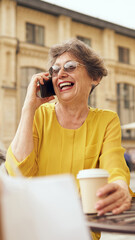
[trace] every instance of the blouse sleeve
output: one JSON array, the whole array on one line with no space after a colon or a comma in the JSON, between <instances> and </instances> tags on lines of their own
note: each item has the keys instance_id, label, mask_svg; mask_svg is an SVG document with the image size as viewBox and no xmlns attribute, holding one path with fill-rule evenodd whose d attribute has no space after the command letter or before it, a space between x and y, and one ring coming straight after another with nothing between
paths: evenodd
<instances>
[{"instance_id":1,"label":"blouse sleeve","mask_svg":"<svg viewBox=\"0 0 135 240\"><path fill-rule=\"evenodd\" d=\"M18 162L14 155L12 151L11 144L9 147L7 152L5 165L9 175L14 176L22 175L25 176L30 177L35 175L38 170L37 155L38 157L38 149L39 139L38 134L35 123L34 121L33 128L33 132L34 148L32 152L21 162Z\"/></svg>"},{"instance_id":2,"label":"blouse sleeve","mask_svg":"<svg viewBox=\"0 0 135 240\"><path fill-rule=\"evenodd\" d=\"M121 133L120 122L117 114L115 114L115 116L108 124L106 128L102 147L101 151L100 160L100 167L109 171L109 175L110 173L109 182L115 181L119 179L124 180L129 186L130 180L130 173L125 161L124 156L124 149L121 145Z\"/></svg>"}]
</instances>

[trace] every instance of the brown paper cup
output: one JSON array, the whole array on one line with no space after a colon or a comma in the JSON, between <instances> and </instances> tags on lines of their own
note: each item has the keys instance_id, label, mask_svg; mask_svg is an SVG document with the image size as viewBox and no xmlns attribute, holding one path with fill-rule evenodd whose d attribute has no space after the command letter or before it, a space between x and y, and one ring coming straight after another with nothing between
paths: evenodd
<instances>
[{"instance_id":1,"label":"brown paper cup","mask_svg":"<svg viewBox=\"0 0 135 240\"><path fill-rule=\"evenodd\" d=\"M102 169L85 169L87 170L83 170L79 171L78 176L77 174L77 179L79 179L80 189L82 203L83 211L86 214L92 213L96 213L95 205L96 203L99 199L96 195L97 192L99 188L103 187L106 183L107 185L109 175L107 171Z\"/></svg>"}]
</instances>

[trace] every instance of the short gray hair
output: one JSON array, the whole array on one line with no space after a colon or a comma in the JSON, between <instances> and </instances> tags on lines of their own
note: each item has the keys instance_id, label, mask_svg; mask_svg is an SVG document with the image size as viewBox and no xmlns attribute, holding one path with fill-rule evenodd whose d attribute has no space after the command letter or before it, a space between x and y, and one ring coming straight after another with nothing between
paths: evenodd
<instances>
[{"instance_id":1,"label":"short gray hair","mask_svg":"<svg viewBox=\"0 0 135 240\"><path fill-rule=\"evenodd\" d=\"M52 66L55 62L57 58L58 57L62 55L63 53L68 52L75 57L78 61L84 65L87 71L89 76L95 80L99 79L98 78L102 79L103 76L107 76L107 70L104 64L103 58L100 57L93 49L83 42L82 41L75 38L74 38L59 44L53 45L50 50L49 53L50 66Z\"/></svg>"}]
</instances>

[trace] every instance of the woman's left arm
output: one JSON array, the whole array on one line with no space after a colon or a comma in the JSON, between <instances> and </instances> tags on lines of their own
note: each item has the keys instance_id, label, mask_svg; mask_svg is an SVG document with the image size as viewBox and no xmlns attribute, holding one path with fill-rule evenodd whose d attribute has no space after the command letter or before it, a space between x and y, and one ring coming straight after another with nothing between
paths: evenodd
<instances>
[{"instance_id":1,"label":"woman's left arm","mask_svg":"<svg viewBox=\"0 0 135 240\"><path fill-rule=\"evenodd\" d=\"M101 199L97 202L95 207L98 213L98 215L102 215L106 213L111 211L114 214L118 214L130 208L131 204L131 200L132 198L129 192L129 190L128 186L126 182L122 180L116 180L115 182L109 183L103 187L98 190L97 195Z\"/></svg>"},{"instance_id":2,"label":"woman's left arm","mask_svg":"<svg viewBox=\"0 0 135 240\"><path fill-rule=\"evenodd\" d=\"M121 145L121 130L119 118L117 114L114 114L112 120L109 120L106 129L104 136L100 158L100 167L107 170L109 173L109 183L98 191L97 194L101 199L96 203L96 208L99 215L101 215L105 213L110 211L114 214L118 214L130 208L131 204L131 200L132 198L130 194L128 184L129 186L130 180L130 173L125 161L124 156L124 150ZM106 114L105 119L107 119L107 115Z\"/></svg>"}]
</instances>

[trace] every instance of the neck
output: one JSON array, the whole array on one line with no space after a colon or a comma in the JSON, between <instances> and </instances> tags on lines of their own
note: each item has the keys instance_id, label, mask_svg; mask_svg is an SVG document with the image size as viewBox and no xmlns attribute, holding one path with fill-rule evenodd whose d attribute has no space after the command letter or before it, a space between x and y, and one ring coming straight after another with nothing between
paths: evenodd
<instances>
[{"instance_id":1,"label":"neck","mask_svg":"<svg viewBox=\"0 0 135 240\"><path fill-rule=\"evenodd\" d=\"M59 122L62 127L70 129L76 129L80 127L83 124L87 117L89 110L89 108L87 104L85 106L84 104L76 106L70 105L65 105L59 103L59 101L56 105L55 109L58 122Z\"/></svg>"}]
</instances>

